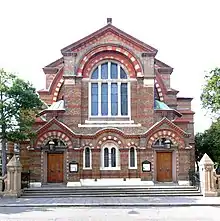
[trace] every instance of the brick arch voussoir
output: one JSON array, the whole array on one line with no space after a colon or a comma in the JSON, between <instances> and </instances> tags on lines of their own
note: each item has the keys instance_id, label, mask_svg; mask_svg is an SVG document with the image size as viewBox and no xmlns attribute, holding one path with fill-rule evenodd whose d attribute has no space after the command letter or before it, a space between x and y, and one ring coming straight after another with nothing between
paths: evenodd
<instances>
[{"instance_id":1,"label":"brick arch voussoir","mask_svg":"<svg viewBox=\"0 0 220 221\"><path fill-rule=\"evenodd\" d=\"M97 138L96 139L97 141L95 145L97 149L100 149L104 144L108 142L112 142L119 146L119 148L123 148L127 145L125 145L122 132L115 130L101 130L103 131L99 131L96 135Z\"/></svg>"},{"instance_id":2,"label":"brick arch voussoir","mask_svg":"<svg viewBox=\"0 0 220 221\"><path fill-rule=\"evenodd\" d=\"M159 96L160 101L164 101L164 95L165 93L162 87L161 86L160 80L159 80L157 75L156 74L155 82L155 86Z\"/></svg>"},{"instance_id":3,"label":"brick arch voussoir","mask_svg":"<svg viewBox=\"0 0 220 221\"><path fill-rule=\"evenodd\" d=\"M173 143L174 145L178 145L178 147L179 149L184 148L184 140L174 131L167 129L162 129L164 130L160 130L156 131L150 135L150 136L147 143L147 147L150 148L154 144L157 139L164 138L170 139Z\"/></svg>"},{"instance_id":4,"label":"brick arch voussoir","mask_svg":"<svg viewBox=\"0 0 220 221\"><path fill-rule=\"evenodd\" d=\"M64 80L62 77L58 82L53 92L52 102L56 102L59 94L59 92L63 84Z\"/></svg>"},{"instance_id":5,"label":"brick arch voussoir","mask_svg":"<svg viewBox=\"0 0 220 221\"><path fill-rule=\"evenodd\" d=\"M98 139L96 144L96 148L99 149L103 147L103 145L105 145L107 143L112 142L110 143L115 143L115 145L116 145L120 148L124 148L124 144L121 138L117 136L113 135L105 135L107 136L103 136Z\"/></svg>"},{"instance_id":6,"label":"brick arch voussoir","mask_svg":"<svg viewBox=\"0 0 220 221\"><path fill-rule=\"evenodd\" d=\"M105 129L107 128L99 130L95 133L95 137L96 139L104 134L116 134L120 136L120 137L124 137L126 135L123 133L124 132L118 129L113 128L109 129L111 128Z\"/></svg>"},{"instance_id":7,"label":"brick arch voussoir","mask_svg":"<svg viewBox=\"0 0 220 221\"><path fill-rule=\"evenodd\" d=\"M97 48L92 49L92 51L88 52L82 59L80 62L80 64L77 72L77 76L83 76L83 72L86 64L94 55L98 53L107 51L112 52L116 52L122 54L127 57L132 64L135 70L137 76L142 75L142 73L143 73L141 64L138 60L129 50L124 48L125 47L118 46L108 45L104 45Z\"/></svg>"},{"instance_id":8,"label":"brick arch voussoir","mask_svg":"<svg viewBox=\"0 0 220 221\"><path fill-rule=\"evenodd\" d=\"M69 137L64 133L60 131L49 131L45 133L40 136L36 143L36 144L37 147L41 147L45 145L50 139L55 139L53 138L57 139L62 140L68 148L72 148L72 143Z\"/></svg>"},{"instance_id":9,"label":"brick arch voussoir","mask_svg":"<svg viewBox=\"0 0 220 221\"><path fill-rule=\"evenodd\" d=\"M120 64L125 71L127 70L130 78L135 78L136 75L135 70L133 66L129 60L124 56L120 54L117 54L113 52L103 52L103 53L95 55L95 56L91 58L85 66L83 73L83 77L87 78L91 76L90 75L93 69L102 62L108 60L112 60L117 62L120 63Z\"/></svg>"}]
</instances>

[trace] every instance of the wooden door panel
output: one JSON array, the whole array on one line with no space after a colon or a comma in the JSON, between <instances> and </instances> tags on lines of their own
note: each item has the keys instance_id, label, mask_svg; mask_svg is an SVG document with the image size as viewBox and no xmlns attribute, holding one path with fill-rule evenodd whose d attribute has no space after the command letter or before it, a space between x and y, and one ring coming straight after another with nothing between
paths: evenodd
<instances>
[{"instance_id":1,"label":"wooden door panel","mask_svg":"<svg viewBox=\"0 0 220 221\"><path fill-rule=\"evenodd\" d=\"M157 152L157 181L164 182L168 182L172 181L172 152Z\"/></svg>"},{"instance_id":2,"label":"wooden door panel","mask_svg":"<svg viewBox=\"0 0 220 221\"><path fill-rule=\"evenodd\" d=\"M47 171L48 182L55 182L53 183L63 182L63 154L48 154L48 160L47 165L48 165L47 170L48 172Z\"/></svg>"}]
</instances>

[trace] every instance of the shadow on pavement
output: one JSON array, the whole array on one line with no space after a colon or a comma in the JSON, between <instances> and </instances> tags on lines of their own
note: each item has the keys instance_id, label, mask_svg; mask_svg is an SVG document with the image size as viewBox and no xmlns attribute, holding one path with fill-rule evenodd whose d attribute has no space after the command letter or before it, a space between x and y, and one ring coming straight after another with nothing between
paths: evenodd
<instances>
[{"instance_id":1,"label":"shadow on pavement","mask_svg":"<svg viewBox=\"0 0 220 221\"><path fill-rule=\"evenodd\" d=\"M35 207L0 207L0 214L15 214L19 213L30 212L34 211L43 212L54 211L55 209L56 208Z\"/></svg>"}]
</instances>

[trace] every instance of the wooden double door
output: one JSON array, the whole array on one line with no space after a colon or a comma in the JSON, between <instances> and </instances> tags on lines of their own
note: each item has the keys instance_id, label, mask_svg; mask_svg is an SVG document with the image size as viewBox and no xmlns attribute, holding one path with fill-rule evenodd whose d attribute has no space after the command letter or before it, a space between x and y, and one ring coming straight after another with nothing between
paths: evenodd
<instances>
[{"instance_id":1,"label":"wooden double door","mask_svg":"<svg viewBox=\"0 0 220 221\"><path fill-rule=\"evenodd\" d=\"M63 169L63 163L64 165L63 158L63 153L48 153L47 162L47 182L54 183L59 183L63 182L63 176L64 178Z\"/></svg>"},{"instance_id":2,"label":"wooden double door","mask_svg":"<svg viewBox=\"0 0 220 221\"><path fill-rule=\"evenodd\" d=\"M157 181L162 182L169 182L173 181L172 172L172 152L157 152Z\"/></svg>"}]
</instances>

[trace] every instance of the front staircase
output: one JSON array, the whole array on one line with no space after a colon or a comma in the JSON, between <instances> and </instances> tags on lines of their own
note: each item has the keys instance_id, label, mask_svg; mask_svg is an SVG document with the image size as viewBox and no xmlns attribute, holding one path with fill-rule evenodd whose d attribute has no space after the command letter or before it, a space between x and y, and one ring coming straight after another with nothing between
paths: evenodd
<instances>
[{"instance_id":1,"label":"front staircase","mask_svg":"<svg viewBox=\"0 0 220 221\"><path fill-rule=\"evenodd\" d=\"M20 196L23 198L53 198L84 197L157 197L188 196L202 196L202 195L198 188L193 186L163 186L155 185L153 186L147 186L119 187L114 186L108 187L77 187L55 186L45 186L38 188L31 188L23 189L23 194Z\"/></svg>"}]
</instances>

